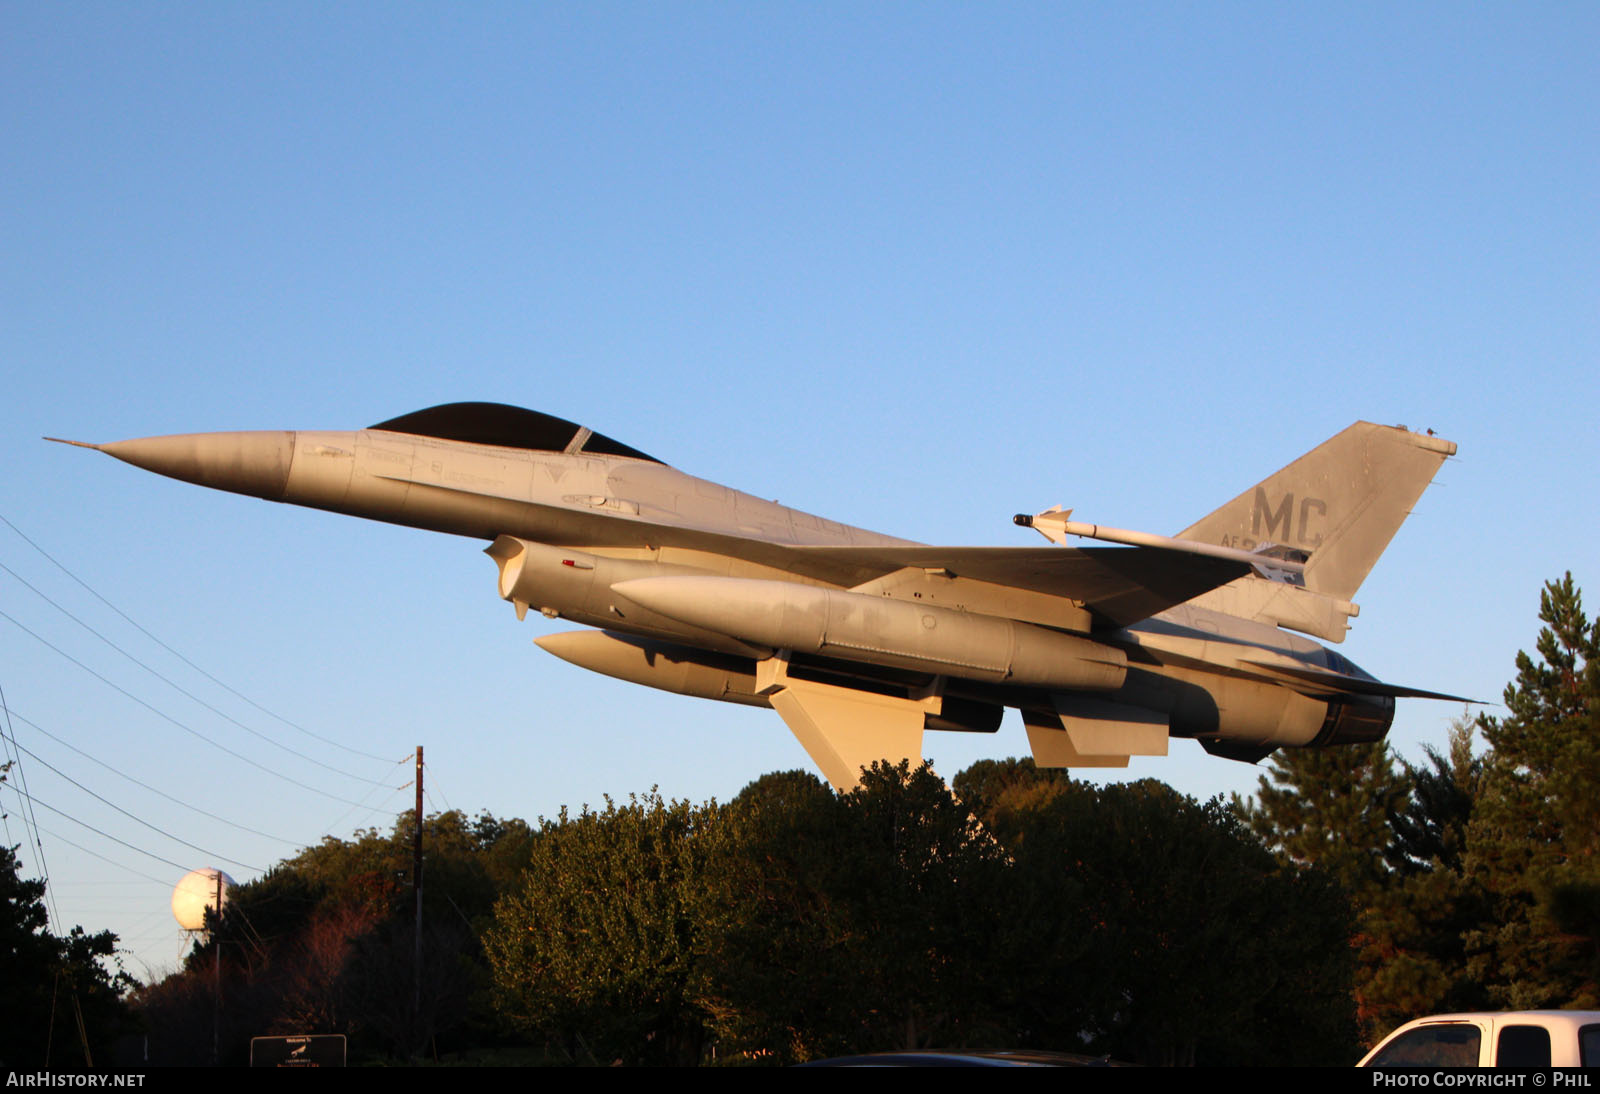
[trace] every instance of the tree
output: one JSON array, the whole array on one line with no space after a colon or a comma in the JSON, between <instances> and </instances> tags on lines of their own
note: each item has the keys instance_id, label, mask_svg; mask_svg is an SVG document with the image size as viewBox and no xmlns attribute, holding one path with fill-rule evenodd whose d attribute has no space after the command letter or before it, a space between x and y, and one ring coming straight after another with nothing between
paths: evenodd
<instances>
[{"instance_id":1,"label":"tree","mask_svg":"<svg viewBox=\"0 0 1600 1094\"><path fill-rule=\"evenodd\" d=\"M1154 780L1097 788L1077 781L1048 796L1036 808L1017 810L1010 825L999 832L1030 892L1023 904L1054 909L1034 944L1033 1029L1050 1043L1066 1046L1085 1033L1090 1049L1149 1064L1336 1063L1353 1059L1355 1042L1350 990L1349 914L1332 881L1321 869L1280 862L1256 841L1220 799L1199 803Z\"/></svg>"},{"instance_id":2,"label":"tree","mask_svg":"<svg viewBox=\"0 0 1600 1094\"><path fill-rule=\"evenodd\" d=\"M964 1046L990 1039L997 1018L990 1006L1000 955L993 951L1005 916L1010 873L1001 848L926 762L914 770L903 760L899 765L875 764L844 799L852 848L841 849L856 872L846 892L864 946L857 957L873 1018L869 1044L916 1049L939 1045Z\"/></svg>"},{"instance_id":3,"label":"tree","mask_svg":"<svg viewBox=\"0 0 1600 1094\"><path fill-rule=\"evenodd\" d=\"M415 928L411 888L413 815L403 813L389 833L366 828L347 841L329 837L231 891L227 909L209 939L192 951L183 971L139 992L135 1002L149 1029L151 1060L160 1064L203 1063L210 1057L216 954L221 947L222 999L220 1045L223 1062L243 1063L251 1036L263 1033L343 1033L350 1037L351 1057L410 1057L426 1044L436 1050L500 1036L487 1007L470 1007L487 982L477 931L489 918L497 894L519 874L531 834L524 822L448 811L424 818L425 885L421 992L414 992Z\"/></svg>"},{"instance_id":4,"label":"tree","mask_svg":"<svg viewBox=\"0 0 1600 1094\"><path fill-rule=\"evenodd\" d=\"M4 968L4 990L0 992L0 1065L15 1072L50 1067L104 1067L111 1063L111 1047L127 1019L121 997L133 982L123 971L109 972L103 962L115 959L116 936L109 932L90 934L75 926L64 938L49 934L44 881L22 879L15 849L0 846L0 968Z\"/></svg>"},{"instance_id":5,"label":"tree","mask_svg":"<svg viewBox=\"0 0 1600 1094\"><path fill-rule=\"evenodd\" d=\"M1010 831L1018 813L1037 808L1061 792L1071 790L1074 784L1068 770L1057 768L1039 768L1031 758L1009 758L1001 760L980 760L956 775L952 782L952 788L957 797L984 825L997 834Z\"/></svg>"},{"instance_id":6,"label":"tree","mask_svg":"<svg viewBox=\"0 0 1600 1094\"><path fill-rule=\"evenodd\" d=\"M746 786L722 811L707 853L719 867L707 877L696 993L704 1007L720 1060L788 1064L851 1052L859 1042L864 1004L855 958L870 942L872 930L849 911L853 879L860 871L848 860L864 852L850 834L850 819L842 800L811 772L792 771L766 775Z\"/></svg>"},{"instance_id":7,"label":"tree","mask_svg":"<svg viewBox=\"0 0 1600 1094\"><path fill-rule=\"evenodd\" d=\"M695 837L717 819L716 807L695 808L686 802L667 802L654 793L620 807L608 799L605 811L544 821L531 842L529 862L518 886L497 903L492 924L483 936L499 1009L520 1030L555 1037L573 1058L641 1064L691 1064L699 1061L706 1017L691 995L698 930L697 905L705 871L705 845Z\"/></svg>"},{"instance_id":8,"label":"tree","mask_svg":"<svg viewBox=\"0 0 1600 1094\"><path fill-rule=\"evenodd\" d=\"M1359 911L1357 1001L1365 1041L1371 1044L1394 1027L1420 1014L1485 1009L1490 1002L1483 988L1470 972L1465 939L1488 919L1489 911L1480 885L1465 872L1468 832L1481 788L1484 760L1472 750L1476 723L1464 715L1452 724L1448 757L1428 746L1426 766L1405 765L1404 777L1410 789L1406 808L1391 817L1392 837L1387 856L1393 870L1385 887L1372 891Z\"/></svg>"},{"instance_id":9,"label":"tree","mask_svg":"<svg viewBox=\"0 0 1600 1094\"><path fill-rule=\"evenodd\" d=\"M1015 969L999 949L1006 921L1016 910L1010 896L1010 873L1001 850L931 768L876 764L847 795L836 796L809 773L790 772L757 779L726 807L711 841L719 868L708 880L700 991L718 1041L719 1057L785 1064L830 1055L901 1048L1004 1046L1012 1035L1004 1015L1005 987Z\"/></svg>"},{"instance_id":10,"label":"tree","mask_svg":"<svg viewBox=\"0 0 1600 1094\"><path fill-rule=\"evenodd\" d=\"M1477 723L1464 713L1451 724L1448 757L1430 745L1423 748L1429 764L1420 767L1404 762L1404 777L1408 790L1406 807L1391 814L1392 843L1387 859L1394 869L1407 874L1442 869L1459 872L1463 864L1469 824L1480 790L1483 773L1483 757L1474 754L1473 741Z\"/></svg>"},{"instance_id":11,"label":"tree","mask_svg":"<svg viewBox=\"0 0 1600 1094\"><path fill-rule=\"evenodd\" d=\"M1469 830L1468 869L1492 900L1492 919L1469 939L1475 972L1488 986L1496 1002L1507 1007L1600 1007L1600 620L1589 621L1570 573L1546 584L1541 596L1537 659L1522 651L1516 656L1517 679L1504 690L1506 718L1480 717L1480 728L1493 749L1487 759L1480 802Z\"/></svg>"},{"instance_id":12,"label":"tree","mask_svg":"<svg viewBox=\"0 0 1600 1094\"><path fill-rule=\"evenodd\" d=\"M1391 753L1384 742L1323 748L1280 750L1272 756L1268 777L1260 777L1255 800L1248 802L1234 797L1233 808L1264 843L1293 862L1319 865L1337 879L1351 899L1359 905L1387 882L1391 818L1406 808L1408 795L1405 781L1395 772Z\"/></svg>"},{"instance_id":13,"label":"tree","mask_svg":"<svg viewBox=\"0 0 1600 1094\"><path fill-rule=\"evenodd\" d=\"M1354 932L1350 941L1359 956L1354 988L1363 1039L1369 1042L1418 1013L1481 1008L1487 1002L1469 970L1464 937L1480 925L1486 912L1480 888L1462 872L1469 824L1480 790L1484 762L1472 752L1475 724L1463 717L1452 728L1448 757L1429 746L1425 765L1405 763L1398 773L1385 743L1277 753L1253 803L1234 799L1234 807L1262 840L1291 861L1316 863L1333 872L1351 903Z\"/></svg>"}]
</instances>

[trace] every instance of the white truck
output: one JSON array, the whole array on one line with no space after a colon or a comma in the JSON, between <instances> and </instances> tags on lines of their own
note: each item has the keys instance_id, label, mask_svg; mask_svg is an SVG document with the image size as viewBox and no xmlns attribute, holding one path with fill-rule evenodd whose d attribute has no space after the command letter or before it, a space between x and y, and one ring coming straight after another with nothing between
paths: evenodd
<instances>
[{"instance_id":1,"label":"white truck","mask_svg":"<svg viewBox=\"0 0 1600 1094\"><path fill-rule=\"evenodd\" d=\"M1549 1011L1487 1012L1437 1015L1414 1020L1396 1029L1359 1062L1361 1067L1492 1067L1535 1068L1600 1066L1600 1011Z\"/></svg>"}]
</instances>

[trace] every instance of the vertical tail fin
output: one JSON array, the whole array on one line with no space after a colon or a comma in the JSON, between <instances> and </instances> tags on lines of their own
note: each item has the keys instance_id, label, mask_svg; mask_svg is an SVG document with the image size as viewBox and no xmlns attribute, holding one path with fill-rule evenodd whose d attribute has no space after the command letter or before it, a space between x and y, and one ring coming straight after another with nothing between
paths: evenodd
<instances>
[{"instance_id":1,"label":"vertical tail fin","mask_svg":"<svg viewBox=\"0 0 1600 1094\"><path fill-rule=\"evenodd\" d=\"M1359 421L1178 534L1180 538L1247 549L1271 542L1310 553L1303 579L1308 590L1345 601L1351 599L1444 461L1458 450L1456 444L1434 436Z\"/></svg>"}]
</instances>

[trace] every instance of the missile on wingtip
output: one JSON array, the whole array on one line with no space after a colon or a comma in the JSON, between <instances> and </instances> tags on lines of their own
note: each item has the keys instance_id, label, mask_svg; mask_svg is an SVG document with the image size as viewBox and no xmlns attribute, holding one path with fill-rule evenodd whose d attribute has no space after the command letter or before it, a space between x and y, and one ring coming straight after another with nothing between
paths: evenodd
<instances>
[{"instance_id":1,"label":"missile on wingtip","mask_svg":"<svg viewBox=\"0 0 1600 1094\"><path fill-rule=\"evenodd\" d=\"M1070 520L1071 510L1063 510L1058 506L1038 514L1016 514L1012 520L1019 526L1032 528L1052 542L1064 545L1068 535L1134 546L1150 547L1241 562L1263 571L1297 579L1304 574L1305 564L1302 560L1196 541Z\"/></svg>"},{"instance_id":2,"label":"missile on wingtip","mask_svg":"<svg viewBox=\"0 0 1600 1094\"><path fill-rule=\"evenodd\" d=\"M1009 619L883 597L780 581L719 577L644 577L617 583L610 590L615 597L671 619L756 645L864 663L978 680L1054 689L1114 689L1121 686L1128 666L1122 650L1090 640Z\"/></svg>"}]
</instances>

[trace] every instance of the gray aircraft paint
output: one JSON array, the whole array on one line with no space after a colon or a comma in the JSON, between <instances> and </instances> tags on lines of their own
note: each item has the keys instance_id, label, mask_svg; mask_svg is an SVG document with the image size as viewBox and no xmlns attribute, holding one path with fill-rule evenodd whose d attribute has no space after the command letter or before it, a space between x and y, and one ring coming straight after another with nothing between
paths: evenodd
<instances>
[{"instance_id":1,"label":"gray aircraft paint","mask_svg":"<svg viewBox=\"0 0 1600 1094\"><path fill-rule=\"evenodd\" d=\"M1064 532L1138 544L1124 547L935 548L841 524L691 476L561 419L489 404L451 404L360 431L192 434L88 445L144 469L214 488L484 540L499 571L498 593L516 607L599 629L539 638L541 647L578 666L675 693L776 709L835 787L848 788L873 759L919 759L925 729L992 732L1006 706L1021 710L1035 758L1042 766L1123 766L1131 755L1164 755L1168 736L1195 737L1216 754L1253 761L1273 750L1382 739L1398 696L1451 697L1377 682L1328 649L1283 627L1339 642L1358 609L1351 598L1454 444L1397 428L1357 423L1172 538L1073 523L1058 509L1023 519L1060 543Z\"/></svg>"}]
</instances>

